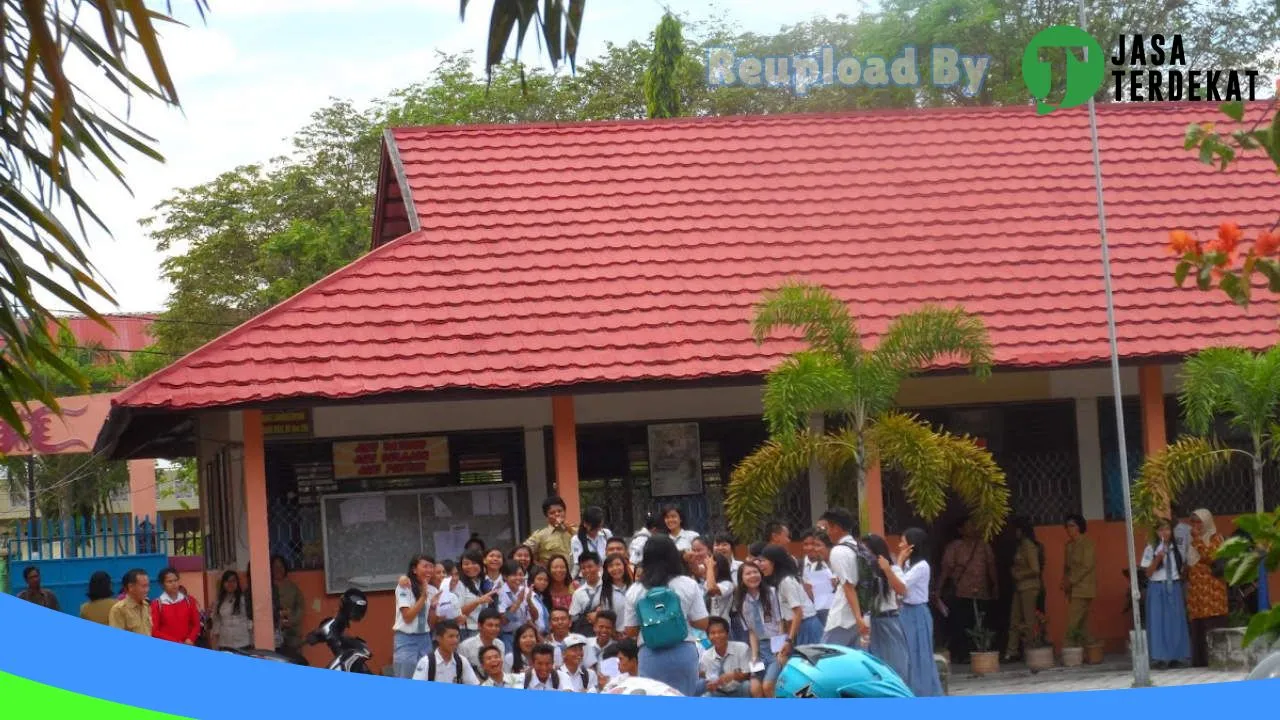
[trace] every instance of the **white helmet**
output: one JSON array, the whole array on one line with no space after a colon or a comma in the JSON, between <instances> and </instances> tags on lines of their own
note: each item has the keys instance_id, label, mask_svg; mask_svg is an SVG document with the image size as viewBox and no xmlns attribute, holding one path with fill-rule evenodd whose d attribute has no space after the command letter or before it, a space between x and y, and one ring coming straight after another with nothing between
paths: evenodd
<instances>
[{"instance_id":1,"label":"white helmet","mask_svg":"<svg viewBox=\"0 0 1280 720\"><path fill-rule=\"evenodd\" d=\"M1248 680L1256 680L1280 678L1280 651L1276 651L1263 658L1247 677Z\"/></svg>"},{"instance_id":2,"label":"white helmet","mask_svg":"<svg viewBox=\"0 0 1280 720\"><path fill-rule=\"evenodd\" d=\"M682 697L681 693L668 685L656 680L639 677L630 677L611 683L602 690L603 694L615 694Z\"/></svg>"}]
</instances>

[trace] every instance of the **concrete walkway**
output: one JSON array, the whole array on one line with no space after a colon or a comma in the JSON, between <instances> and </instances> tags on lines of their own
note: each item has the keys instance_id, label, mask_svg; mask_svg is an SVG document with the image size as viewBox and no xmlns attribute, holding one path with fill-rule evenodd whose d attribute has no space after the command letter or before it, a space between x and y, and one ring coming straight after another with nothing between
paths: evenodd
<instances>
[{"instance_id":1,"label":"concrete walkway","mask_svg":"<svg viewBox=\"0 0 1280 720\"><path fill-rule=\"evenodd\" d=\"M1022 664L1002 665L998 674L982 677L971 675L968 666L953 666L948 694L954 696L990 695L1069 692L1131 688L1133 680L1131 664L1127 657L1114 657L1099 665L1068 668L1058 667L1033 674ZM1153 686L1162 687L1240 681L1248 673L1199 668L1182 668L1173 670L1151 671Z\"/></svg>"}]
</instances>

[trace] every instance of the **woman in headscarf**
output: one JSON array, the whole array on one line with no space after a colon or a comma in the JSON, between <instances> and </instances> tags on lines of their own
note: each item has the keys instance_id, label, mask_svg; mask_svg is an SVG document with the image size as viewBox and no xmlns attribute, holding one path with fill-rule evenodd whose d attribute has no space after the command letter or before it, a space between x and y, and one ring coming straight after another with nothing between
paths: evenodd
<instances>
[{"instance_id":1,"label":"woman in headscarf","mask_svg":"<svg viewBox=\"0 0 1280 720\"><path fill-rule=\"evenodd\" d=\"M1224 540L1217 531L1212 514L1206 509L1201 508L1192 513L1192 532L1187 563L1187 610L1191 628L1192 664L1197 667L1208 667L1207 633L1226 626L1228 612L1228 592L1225 580L1214 575L1214 559Z\"/></svg>"}]
</instances>

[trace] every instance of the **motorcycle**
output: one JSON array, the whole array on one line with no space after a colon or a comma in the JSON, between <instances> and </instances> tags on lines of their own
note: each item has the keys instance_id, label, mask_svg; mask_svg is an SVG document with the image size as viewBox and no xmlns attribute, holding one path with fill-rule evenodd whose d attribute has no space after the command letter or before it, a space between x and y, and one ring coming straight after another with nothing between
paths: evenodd
<instances>
[{"instance_id":1,"label":"motorcycle","mask_svg":"<svg viewBox=\"0 0 1280 720\"><path fill-rule=\"evenodd\" d=\"M869 653L849 647L819 644L798 646L780 674L775 688L775 698L904 698L915 696L899 676L887 665Z\"/></svg>"},{"instance_id":2,"label":"motorcycle","mask_svg":"<svg viewBox=\"0 0 1280 720\"><path fill-rule=\"evenodd\" d=\"M358 637L347 635L347 631L351 625L363 619L367 611L368 602L364 593L356 589L349 589L341 597L338 610L334 617L324 619L317 628L306 637L305 642L309 645L325 644L335 656L326 669L345 672L372 674L368 664L372 654L366 642Z\"/></svg>"},{"instance_id":3,"label":"motorcycle","mask_svg":"<svg viewBox=\"0 0 1280 720\"><path fill-rule=\"evenodd\" d=\"M1246 678L1248 680L1259 680L1280 678L1280 650L1271 653L1262 659Z\"/></svg>"}]
</instances>

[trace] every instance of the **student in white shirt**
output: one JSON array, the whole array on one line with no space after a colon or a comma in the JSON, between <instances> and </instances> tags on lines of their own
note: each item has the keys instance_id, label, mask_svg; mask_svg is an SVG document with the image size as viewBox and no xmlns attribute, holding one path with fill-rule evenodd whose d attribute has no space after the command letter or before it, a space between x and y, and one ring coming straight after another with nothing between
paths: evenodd
<instances>
[{"instance_id":1,"label":"student in white shirt","mask_svg":"<svg viewBox=\"0 0 1280 720\"><path fill-rule=\"evenodd\" d=\"M481 675L484 679L480 683L481 687L518 688L521 684L522 676L517 674L509 673L504 670L504 656L496 646L490 646L482 649L480 653Z\"/></svg>"},{"instance_id":2,"label":"student in white shirt","mask_svg":"<svg viewBox=\"0 0 1280 720\"><path fill-rule=\"evenodd\" d=\"M535 627L531 625L523 625L514 633L514 645L504 658L504 666L507 672L523 675L524 671L532 665L532 651L540 642L540 635ZM552 645L554 654L554 663L557 667L561 662L561 654L558 648Z\"/></svg>"},{"instance_id":3,"label":"student in white shirt","mask_svg":"<svg viewBox=\"0 0 1280 720\"><path fill-rule=\"evenodd\" d=\"M628 571L630 571L630 547L626 539L615 535L609 539L606 545L606 553L601 556L603 561L615 554L622 556L626 564Z\"/></svg>"},{"instance_id":4,"label":"student in white shirt","mask_svg":"<svg viewBox=\"0 0 1280 720\"><path fill-rule=\"evenodd\" d=\"M873 607L869 609L872 617L870 635L869 651L888 665L904 680L909 676L909 660L905 634L901 624L898 597L906 594L907 588L900 576L893 572L892 558L886 542L882 537L873 534L863 537L862 544L877 557L877 566L874 571L875 590Z\"/></svg>"},{"instance_id":5,"label":"student in white shirt","mask_svg":"<svg viewBox=\"0 0 1280 720\"><path fill-rule=\"evenodd\" d=\"M817 644L821 639L823 628L817 617L816 608L803 586L794 558L782 546L768 545L761 554L760 566L766 580L777 592L788 636L787 645L783 652L789 654L798 645Z\"/></svg>"},{"instance_id":6,"label":"student in white shirt","mask_svg":"<svg viewBox=\"0 0 1280 720\"><path fill-rule=\"evenodd\" d=\"M633 536L629 548L631 565L635 568L641 566L644 546L648 539L664 527L661 515L650 513L645 518L644 527Z\"/></svg>"},{"instance_id":7,"label":"student in white shirt","mask_svg":"<svg viewBox=\"0 0 1280 720\"><path fill-rule=\"evenodd\" d=\"M459 566L459 578L453 585L452 589L457 598L463 642L474 636L479 630L479 615L482 609L496 606L495 600L499 590L497 586L486 587L482 554L477 550L468 550L462 557Z\"/></svg>"},{"instance_id":8,"label":"student in white shirt","mask_svg":"<svg viewBox=\"0 0 1280 720\"><path fill-rule=\"evenodd\" d=\"M484 574L480 588L483 592L501 588L504 583L504 579L502 575L502 569L505 559L501 550L497 548L491 548L483 555L483 562Z\"/></svg>"},{"instance_id":9,"label":"student in white shirt","mask_svg":"<svg viewBox=\"0 0 1280 720\"><path fill-rule=\"evenodd\" d=\"M407 575L395 590L396 613L393 628L394 639L392 664L395 676L401 678L411 678L419 661L432 651L431 627L436 620L434 616L438 601L438 590L430 581L434 573L434 559L424 555L416 555L409 563Z\"/></svg>"},{"instance_id":10,"label":"student in white shirt","mask_svg":"<svg viewBox=\"0 0 1280 720\"><path fill-rule=\"evenodd\" d=\"M678 506L668 505L662 508L661 515L666 532L666 536L674 542L678 550L682 553L689 552L693 541L699 535L696 531L686 528L683 512Z\"/></svg>"},{"instance_id":11,"label":"student in white shirt","mask_svg":"<svg viewBox=\"0 0 1280 720\"><path fill-rule=\"evenodd\" d=\"M502 566L503 583L498 589L498 610L503 616L503 625L501 638L505 646L511 647L515 630L524 624L533 624L537 627L539 609L533 598L533 593L525 581L524 571L513 561L505 561Z\"/></svg>"},{"instance_id":12,"label":"student in white shirt","mask_svg":"<svg viewBox=\"0 0 1280 720\"><path fill-rule=\"evenodd\" d=\"M813 601L819 622L825 628L837 585L837 581L829 566L828 560L831 547L830 538L819 528L811 528L801 533L801 540L805 557L803 562L802 577L806 592Z\"/></svg>"},{"instance_id":13,"label":"student in white shirt","mask_svg":"<svg viewBox=\"0 0 1280 720\"><path fill-rule=\"evenodd\" d=\"M614 554L605 558L602 576L602 583L603 587L599 604L599 608L612 610L620 619L624 613L626 593L633 581L625 556Z\"/></svg>"},{"instance_id":14,"label":"student in white shirt","mask_svg":"<svg viewBox=\"0 0 1280 720\"><path fill-rule=\"evenodd\" d=\"M570 544L570 559L573 564L571 578L581 578L580 557L584 552L592 551L600 558L606 557L608 541L613 537L611 531L604 527L605 512L599 506L589 506L582 512L582 521L578 531L572 538Z\"/></svg>"},{"instance_id":15,"label":"student in white shirt","mask_svg":"<svg viewBox=\"0 0 1280 720\"><path fill-rule=\"evenodd\" d=\"M869 634L870 628L863 617L856 590L858 579L857 555L851 546L854 542L849 533L853 526L853 518L847 509L832 506L823 514L819 522L819 527L826 531L832 542L829 564L837 582L837 586L824 630L822 643L858 647L860 636Z\"/></svg>"},{"instance_id":16,"label":"student in white shirt","mask_svg":"<svg viewBox=\"0 0 1280 720\"><path fill-rule=\"evenodd\" d=\"M914 527L906 530L899 542L897 562L892 569L906 587L902 600L900 617L908 649L908 676L902 678L916 697L942 696L943 692L934 656L934 630L932 614L928 606L931 570L927 558L927 533L922 529Z\"/></svg>"},{"instance_id":17,"label":"student in white shirt","mask_svg":"<svg viewBox=\"0 0 1280 720\"><path fill-rule=\"evenodd\" d=\"M435 629L436 649L418 662L412 679L436 682L472 685L479 685L479 681L471 664L461 657L456 651L459 640L459 630L456 622L449 620L439 622Z\"/></svg>"},{"instance_id":18,"label":"student in white shirt","mask_svg":"<svg viewBox=\"0 0 1280 720\"><path fill-rule=\"evenodd\" d=\"M587 641L584 661L589 668L597 669L604 651L616 644L618 619L615 613L609 610L599 610L595 614L594 636Z\"/></svg>"},{"instance_id":19,"label":"student in white shirt","mask_svg":"<svg viewBox=\"0 0 1280 720\"><path fill-rule=\"evenodd\" d=\"M745 561L740 571L740 581L735 589L732 612L742 619L747 628L751 662L763 664L763 675L751 679L751 692L753 697L771 697L774 683L784 665L776 660L787 639L782 622L782 610L776 593L772 586L765 582L761 569L755 562Z\"/></svg>"},{"instance_id":20,"label":"student in white shirt","mask_svg":"<svg viewBox=\"0 0 1280 720\"><path fill-rule=\"evenodd\" d=\"M614 687L632 677L639 676L639 647L635 640L630 638L622 638L602 656L600 675L603 686L601 692L607 693ZM608 674L616 671L616 674Z\"/></svg>"},{"instance_id":21,"label":"student in white shirt","mask_svg":"<svg viewBox=\"0 0 1280 720\"><path fill-rule=\"evenodd\" d=\"M1150 656L1153 668L1162 669L1188 665L1192 659L1186 611L1184 585L1185 559L1169 521L1162 519L1157 524L1155 536L1145 548L1141 565L1148 578L1146 605L1150 642Z\"/></svg>"},{"instance_id":22,"label":"student in white shirt","mask_svg":"<svg viewBox=\"0 0 1280 720\"><path fill-rule=\"evenodd\" d=\"M595 612L599 609L603 594L603 585L601 580L600 559L592 550L581 554L578 560L582 575L582 581L579 587L574 591L569 608L569 613L571 620L571 630L580 634L588 634L593 631Z\"/></svg>"},{"instance_id":23,"label":"student in white shirt","mask_svg":"<svg viewBox=\"0 0 1280 720\"><path fill-rule=\"evenodd\" d=\"M556 691L569 692L573 691L571 680L560 670L556 669L554 648L548 644L539 644L532 649L532 666L525 671L521 686L527 690Z\"/></svg>"},{"instance_id":24,"label":"student in white shirt","mask_svg":"<svg viewBox=\"0 0 1280 720\"><path fill-rule=\"evenodd\" d=\"M568 611L557 607L551 611L550 633L543 640L554 646L558 653L563 653L567 639L570 634L571 621Z\"/></svg>"},{"instance_id":25,"label":"student in white shirt","mask_svg":"<svg viewBox=\"0 0 1280 720\"><path fill-rule=\"evenodd\" d=\"M714 537L713 546L713 550L714 554L723 556L729 561L730 567L730 577L736 584L737 578L737 572L741 565L741 561L737 560L736 555L736 541L731 535L725 534L719 534Z\"/></svg>"},{"instance_id":26,"label":"student in white shirt","mask_svg":"<svg viewBox=\"0 0 1280 720\"><path fill-rule=\"evenodd\" d=\"M458 652L476 669L477 673L481 673L481 651L487 647L496 647L499 651L501 657L505 655L506 647L499 638L502 626L502 616L498 611L492 608L486 608L480 612L480 633L460 642Z\"/></svg>"},{"instance_id":27,"label":"student in white shirt","mask_svg":"<svg viewBox=\"0 0 1280 720\"><path fill-rule=\"evenodd\" d=\"M597 692L598 688L598 675L585 664L585 649L588 641L586 637L575 633L568 636L565 641L563 652L563 662L559 669L570 679L571 686L574 692L585 693Z\"/></svg>"},{"instance_id":28,"label":"student in white shirt","mask_svg":"<svg viewBox=\"0 0 1280 720\"><path fill-rule=\"evenodd\" d=\"M747 643L729 641L729 624L725 619L713 616L709 619L707 633L712 646L703 652L700 661L701 697L750 697L751 663Z\"/></svg>"},{"instance_id":29,"label":"student in white shirt","mask_svg":"<svg viewBox=\"0 0 1280 720\"><path fill-rule=\"evenodd\" d=\"M659 535L650 538L645 545L642 562L643 577L628 590L624 626L628 635L639 640L642 676L665 683L686 696L693 695L696 690L698 660L700 655L695 642L694 630L706 630L708 613L702 591L692 579L685 575L683 558L675 543L670 537ZM650 590L664 587L672 592L678 599L687 630L684 641L673 646L660 649L648 647L641 632L641 619L636 605Z\"/></svg>"}]
</instances>

